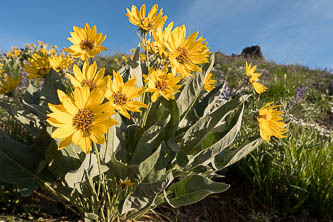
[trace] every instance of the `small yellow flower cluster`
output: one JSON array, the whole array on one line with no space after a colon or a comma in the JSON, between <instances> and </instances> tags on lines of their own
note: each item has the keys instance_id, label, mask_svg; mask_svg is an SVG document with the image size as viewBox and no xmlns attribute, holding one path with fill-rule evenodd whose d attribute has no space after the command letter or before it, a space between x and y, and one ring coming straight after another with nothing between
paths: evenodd
<instances>
[{"instance_id":1,"label":"small yellow flower cluster","mask_svg":"<svg viewBox=\"0 0 333 222\"><path fill-rule=\"evenodd\" d=\"M13 48L12 46L12 50L8 51L7 55L5 55L9 58L10 57L15 58L21 54L21 51L14 46Z\"/></svg>"},{"instance_id":2,"label":"small yellow flower cluster","mask_svg":"<svg viewBox=\"0 0 333 222\"><path fill-rule=\"evenodd\" d=\"M147 32L151 32L155 41L151 43L150 40L145 39L142 45L149 52L151 51L162 59L168 61L163 63L168 65L174 75L178 75L182 78L186 78L188 76L192 76L192 71L201 71L200 64L208 63L208 58L210 54L209 48L207 46L207 42L201 37L197 39L198 32L193 33L186 38L186 29L185 24L179 27L175 27L172 31L173 25L172 21L163 31L163 27L168 16L162 16L162 8L157 14L158 8L157 4L154 5L146 18L146 8L144 3L141 7L139 12L136 6L132 6L131 10L127 9L127 15L131 23L138 26L141 31L146 37Z\"/></svg>"}]
</instances>

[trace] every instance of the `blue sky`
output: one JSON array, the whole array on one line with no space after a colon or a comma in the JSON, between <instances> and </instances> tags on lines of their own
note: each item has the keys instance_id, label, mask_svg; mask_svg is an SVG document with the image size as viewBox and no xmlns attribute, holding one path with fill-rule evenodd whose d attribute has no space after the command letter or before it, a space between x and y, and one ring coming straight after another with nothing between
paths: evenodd
<instances>
[{"instance_id":1,"label":"blue sky","mask_svg":"<svg viewBox=\"0 0 333 222\"><path fill-rule=\"evenodd\" d=\"M207 39L208 44L212 51L221 51L228 55L232 53L239 54L244 47L260 44L265 58L284 64L296 63L312 67L333 68L333 0L327 0L195 0L134 1L126 0L120 0L116 1L106 0L89 1L85 0L59 0L55 1L47 0L36 0L26 1L13 0L1 2L0 25L0 49L6 51L13 46L23 47L27 43L35 43L39 40L52 44L56 44L60 47L67 47L71 45L67 38L72 30L73 24L82 28L86 21L91 25L96 25L98 31L108 35L103 45L110 49L107 53L112 54L118 52L128 52L130 48L134 48L138 43L135 26L130 24L126 16L126 8L130 8L132 4L139 7L145 2L149 10L153 4L157 3L168 17L167 22L174 21L176 26L185 24L189 33L199 30L199 35Z\"/></svg>"}]
</instances>

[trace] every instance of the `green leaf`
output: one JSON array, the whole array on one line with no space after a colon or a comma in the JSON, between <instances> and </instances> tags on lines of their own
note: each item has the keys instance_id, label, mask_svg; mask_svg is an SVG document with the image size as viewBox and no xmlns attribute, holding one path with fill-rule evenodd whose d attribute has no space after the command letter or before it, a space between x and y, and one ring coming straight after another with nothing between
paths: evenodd
<instances>
[{"instance_id":1,"label":"green leaf","mask_svg":"<svg viewBox=\"0 0 333 222\"><path fill-rule=\"evenodd\" d=\"M215 129L221 125L222 125L225 118L228 114L240 106L248 97L248 94L243 96L238 96L217 108L214 112L201 118L186 131L183 137L181 146L187 154L196 154L198 151L194 148L201 144L201 143L206 137L209 133L214 132Z\"/></svg>"},{"instance_id":2,"label":"green leaf","mask_svg":"<svg viewBox=\"0 0 333 222\"><path fill-rule=\"evenodd\" d=\"M226 191L230 186L230 185L223 183L215 182L205 177L198 175L191 175L184 178L178 182L174 184L169 187L169 191L174 193L175 197L171 198L167 197L166 193L164 193L167 201L172 207L176 208L188 205L193 204L201 200L207 196L214 193L218 193Z\"/></svg>"},{"instance_id":3,"label":"green leaf","mask_svg":"<svg viewBox=\"0 0 333 222\"><path fill-rule=\"evenodd\" d=\"M0 180L11 184L15 184L19 186L27 195L31 193L37 187L35 183L35 177L39 167L40 162L45 158L41 153L34 150L29 146L21 143L11 138L1 131L0 132Z\"/></svg>"},{"instance_id":4,"label":"green leaf","mask_svg":"<svg viewBox=\"0 0 333 222\"><path fill-rule=\"evenodd\" d=\"M216 169L222 169L227 167L235 163L240 160L246 156L260 145L262 144L263 140L258 136L251 139L250 142L245 143L238 148L236 149L231 149L225 150L218 155L215 159L213 166Z\"/></svg>"},{"instance_id":5,"label":"green leaf","mask_svg":"<svg viewBox=\"0 0 333 222\"><path fill-rule=\"evenodd\" d=\"M77 152L77 147L74 146L76 145L71 144L71 145L61 150L58 150L58 146L57 142L61 142L58 139L56 143L55 139L49 145L45 153L46 160L51 164L48 167L49 171L55 176L58 178L65 176L68 172L76 170L81 166L82 160L84 158L84 154L82 152L79 156Z\"/></svg>"},{"instance_id":6,"label":"green leaf","mask_svg":"<svg viewBox=\"0 0 333 222\"><path fill-rule=\"evenodd\" d=\"M200 102L195 105L192 113L191 113L193 117L191 118L194 118L194 116L201 118L202 116L207 115L212 108L215 104L221 94L221 90L223 87L222 83L221 85L220 85L216 87L205 96Z\"/></svg>"},{"instance_id":7,"label":"green leaf","mask_svg":"<svg viewBox=\"0 0 333 222\"><path fill-rule=\"evenodd\" d=\"M24 127L31 133L35 136L38 136L42 127L42 125L40 121L38 116L30 111L31 110L23 109L19 108L10 104L5 103L0 101L0 106L2 106L8 113L10 115L23 124Z\"/></svg>"},{"instance_id":8,"label":"green leaf","mask_svg":"<svg viewBox=\"0 0 333 222\"><path fill-rule=\"evenodd\" d=\"M117 113L116 113L111 117L114 119L119 123L117 125L113 125L110 129L109 127L106 137L106 143L97 146L101 148L100 149L101 158L103 163L107 163L111 161L113 154L119 150L121 146L120 141L120 140L117 135L117 131L119 132L122 121L121 116Z\"/></svg>"},{"instance_id":9,"label":"green leaf","mask_svg":"<svg viewBox=\"0 0 333 222\"><path fill-rule=\"evenodd\" d=\"M141 211L153 205L156 198L160 193L168 187L173 180L174 179L172 173L169 173L169 174L159 181L154 183L143 183L139 184L133 194L125 199L124 202L120 203L119 207L121 215L126 213L132 210Z\"/></svg>"},{"instance_id":10,"label":"green leaf","mask_svg":"<svg viewBox=\"0 0 333 222\"><path fill-rule=\"evenodd\" d=\"M199 96L200 95L204 85L205 77L208 75L212 68L214 64L215 58L214 53L210 58L210 64L205 64L202 68L202 72L196 72L193 76L192 78L188 78L186 82L184 83L184 87L179 95L176 99L177 104L179 108L180 119L183 119L184 115L188 109L192 106Z\"/></svg>"},{"instance_id":11,"label":"green leaf","mask_svg":"<svg viewBox=\"0 0 333 222\"><path fill-rule=\"evenodd\" d=\"M129 179L132 181L136 181L136 183L138 183L142 182L149 173L154 167L155 166L160 155L162 146L166 146L165 145L163 141L162 143L156 151L150 156L139 164L137 165L127 165L117 160L116 161L115 154L113 157L110 163L107 164L110 170L106 173L112 178L115 177L119 182L120 178L122 180Z\"/></svg>"},{"instance_id":12,"label":"green leaf","mask_svg":"<svg viewBox=\"0 0 333 222\"><path fill-rule=\"evenodd\" d=\"M244 103L242 106L230 122L227 128L222 132L217 132L213 134L217 134L216 138L219 138L218 142L214 143L210 146L201 151L197 154L191 159L189 160L188 164L189 165L185 168L190 169L200 165L206 165L210 163L214 160L214 157L220 153L227 147L231 145L235 139L241 127L242 117L244 109Z\"/></svg>"},{"instance_id":13,"label":"green leaf","mask_svg":"<svg viewBox=\"0 0 333 222\"><path fill-rule=\"evenodd\" d=\"M130 76L132 77L136 77L136 87L143 87L142 71L141 67L140 58L140 46L138 46L136 50L132 62L131 60L130 69Z\"/></svg>"},{"instance_id":14,"label":"green leaf","mask_svg":"<svg viewBox=\"0 0 333 222\"><path fill-rule=\"evenodd\" d=\"M59 89L63 91L66 89L62 82L62 80L60 76L56 71L52 70L51 71L47 76L46 74L46 76L43 87L40 93L40 105L43 106L47 107L48 105L47 106L48 103L55 104L60 104L59 98L58 97L57 90Z\"/></svg>"},{"instance_id":15,"label":"green leaf","mask_svg":"<svg viewBox=\"0 0 333 222\"><path fill-rule=\"evenodd\" d=\"M85 213L84 216L84 220L85 222L89 222L98 221L99 217L99 216L93 213Z\"/></svg>"},{"instance_id":16,"label":"green leaf","mask_svg":"<svg viewBox=\"0 0 333 222\"><path fill-rule=\"evenodd\" d=\"M64 179L69 187L74 188L79 191L82 195L82 185L90 179L92 179L96 176L99 175L98 165L96 155L95 153L91 153L87 155L86 155L79 169L78 169L74 171L67 172ZM102 172L106 172L108 169L108 167L104 165L101 165L101 168Z\"/></svg>"},{"instance_id":17,"label":"green leaf","mask_svg":"<svg viewBox=\"0 0 333 222\"><path fill-rule=\"evenodd\" d=\"M180 118L179 110L176 102L174 101L176 100L165 100L163 97L162 104L168 109L169 113L170 111L171 117L166 127L165 132L166 132L165 139L167 140L171 138L175 138L175 135L179 124Z\"/></svg>"},{"instance_id":18,"label":"green leaf","mask_svg":"<svg viewBox=\"0 0 333 222\"><path fill-rule=\"evenodd\" d=\"M131 160L131 164L138 164L147 158L160 144L162 140L162 136L163 136L161 133L162 127L157 125L152 126L146 130L140 138L138 142Z\"/></svg>"}]
</instances>

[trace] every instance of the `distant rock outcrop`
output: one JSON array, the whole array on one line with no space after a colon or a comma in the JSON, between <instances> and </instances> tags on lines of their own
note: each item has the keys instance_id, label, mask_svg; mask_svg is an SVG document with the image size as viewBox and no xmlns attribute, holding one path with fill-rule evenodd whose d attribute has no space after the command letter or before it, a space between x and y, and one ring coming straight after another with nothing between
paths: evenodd
<instances>
[{"instance_id":1,"label":"distant rock outcrop","mask_svg":"<svg viewBox=\"0 0 333 222\"><path fill-rule=\"evenodd\" d=\"M242 57L248 59L257 59L261 60L262 58L264 61L264 57L262 52L260 48L260 46L257 45L253 46L247 47L242 50L241 54L238 55L233 53L229 56L226 55L219 51L217 52L215 52L216 57L221 57L226 59L230 58L231 59Z\"/></svg>"},{"instance_id":2,"label":"distant rock outcrop","mask_svg":"<svg viewBox=\"0 0 333 222\"><path fill-rule=\"evenodd\" d=\"M252 58L261 59L259 58L263 59L264 58L260 48L260 46L256 45L254 46L247 47L242 50L241 55L242 56L245 58Z\"/></svg>"}]
</instances>

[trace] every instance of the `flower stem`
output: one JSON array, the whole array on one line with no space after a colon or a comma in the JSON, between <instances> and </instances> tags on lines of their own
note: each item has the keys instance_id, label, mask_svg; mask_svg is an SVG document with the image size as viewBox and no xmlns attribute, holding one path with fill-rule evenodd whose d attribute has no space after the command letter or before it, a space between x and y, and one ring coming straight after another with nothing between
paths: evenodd
<instances>
[{"instance_id":1,"label":"flower stem","mask_svg":"<svg viewBox=\"0 0 333 222\"><path fill-rule=\"evenodd\" d=\"M99 173L99 181L98 186L97 197L99 197L101 185L103 179L102 175L101 166L100 156L98 151L97 146L94 142L93 144L93 148L95 152L97 158Z\"/></svg>"}]
</instances>

